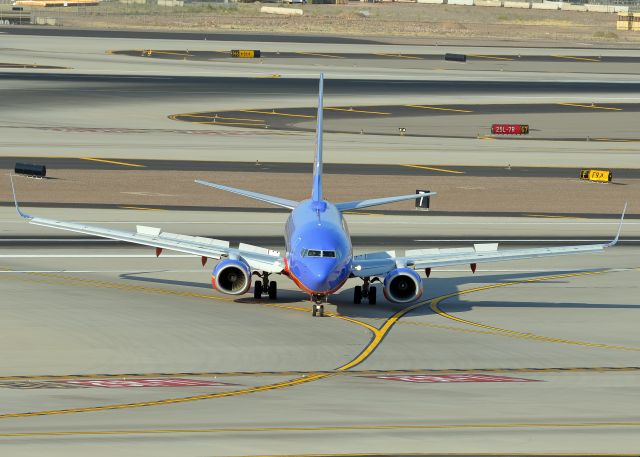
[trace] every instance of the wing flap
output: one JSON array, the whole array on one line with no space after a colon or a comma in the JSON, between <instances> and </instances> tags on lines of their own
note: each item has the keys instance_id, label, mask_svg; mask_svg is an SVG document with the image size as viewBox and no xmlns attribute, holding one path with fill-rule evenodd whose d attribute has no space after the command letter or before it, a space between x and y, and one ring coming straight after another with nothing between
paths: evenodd
<instances>
[{"instance_id":1,"label":"wing flap","mask_svg":"<svg viewBox=\"0 0 640 457\"><path fill-rule=\"evenodd\" d=\"M496 250L488 251L475 251L467 253L452 254L424 256L405 256L405 261L408 266L418 269L466 264L513 260L562 255L569 254L590 253L603 251L606 246L602 244L596 245L587 245L560 247L520 249L501 251Z\"/></svg>"}]
</instances>

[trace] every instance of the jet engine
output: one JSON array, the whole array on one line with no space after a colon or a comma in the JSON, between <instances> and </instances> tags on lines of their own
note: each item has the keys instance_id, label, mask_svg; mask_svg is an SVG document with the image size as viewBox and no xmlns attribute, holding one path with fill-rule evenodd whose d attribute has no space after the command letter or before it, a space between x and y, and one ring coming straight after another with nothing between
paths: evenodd
<instances>
[{"instance_id":1,"label":"jet engine","mask_svg":"<svg viewBox=\"0 0 640 457\"><path fill-rule=\"evenodd\" d=\"M384 287L383 289L385 297L390 301L397 303L408 303L417 300L421 297L423 291L422 280L417 272L408 268L400 268L391 271L386 276L384 280Z\"/></svg>"},{"instance_id":2,"label":"jet engine","mask_svg":"<svg viewBox=\"0 0 640 457\"><path fill-rule=\"evenodd\" d=\"M217 264L212 273L212 284L215 289L226 294L239 295L246 293L251 288L251 269L246 263L240 260L230 259L226 259Z\"/></svg>"}]
</instances>

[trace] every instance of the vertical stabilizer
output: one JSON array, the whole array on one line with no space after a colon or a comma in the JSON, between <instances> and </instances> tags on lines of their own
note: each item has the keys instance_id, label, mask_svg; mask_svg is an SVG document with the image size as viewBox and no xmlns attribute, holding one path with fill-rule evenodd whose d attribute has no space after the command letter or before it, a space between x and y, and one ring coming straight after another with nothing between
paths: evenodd
<instances>
[{"instance_id":1,"label":"vertical stabilizer","mask_svg":"<svg viewBox=\"0 0 640 457\"><path fill-rule=\"evenodd\" d=\"M315 156L312 195L312 201L320 201L323 199L322 186L322 146L323 124L323 82L324 78L321 72L319 82L319 93L317 113L316 140L316 152Z\"/></svg>"}]
</instances>

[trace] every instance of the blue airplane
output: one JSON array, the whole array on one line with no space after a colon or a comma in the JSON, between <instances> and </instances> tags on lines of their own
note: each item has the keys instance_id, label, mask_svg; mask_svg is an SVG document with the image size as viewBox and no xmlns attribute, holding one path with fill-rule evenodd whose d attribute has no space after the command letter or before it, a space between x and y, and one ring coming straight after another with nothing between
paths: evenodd
<instances>
[{"instance_id":1,"label":"blue airplane","mask_svg":"<svg viewBox=\"0 0 640 457\"><path fill-rule=\"evenodd\" d=\"M324 304L330 295L338 291L349 278L360 278L363 284L354 287L353 303L359 304L364 300L373 306L377 300L376 288L372 283L381 282L384 295L388 301L395 303L409 303L420 299L423 292L423 281L417 270L423 270L428 278L433 267L468 264L475 273L477 263L582 253L598 252L616 244L619 238L626 205L615 238L608 243L573 246L520 249L500 251L497 243L477 244L470 248L406 250L404 256L397 256L395 251L375 252L354 256L348 228L342 213L347 211L430 196L436 192L343 202L334 204L324 199L322 182L323 78L321 73L319 83L319 99L317 113L316 147L311 198L300 202L199 180L199 184L234 193L291 210L285 228L285 254L263 248L242 243L236 248L226 241L204 237L183 235L165 232L158 228L137 225L135 233L32 216L22 212L18 204L12 179L13 196L18 214L32 224L154 247L158 256L166 249L200 256L203 267L209 258L220 260L212 271L212 286L224 294L241 295L250 291L253 275L260 279L254 283L254 299L260 299L266 294L271 299L277 299L277 282L269 279L272 274L287 276L311 298L313 316L324 316Z\"/></svg>"}]
</instances>

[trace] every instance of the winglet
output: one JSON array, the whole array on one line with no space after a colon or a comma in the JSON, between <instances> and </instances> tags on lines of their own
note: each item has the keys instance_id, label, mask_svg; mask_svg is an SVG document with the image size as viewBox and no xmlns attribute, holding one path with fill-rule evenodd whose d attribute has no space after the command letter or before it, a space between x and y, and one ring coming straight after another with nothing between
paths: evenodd
<instances>
[{"instance_id":1,"label":"winglet","mask_svg":"<svg viewBox=\"0 0 640 457\"><path fill-rule=\"evenodd\" d=\"M321 72L319 82L319 91L317 113L316 140L316 151L314 165L313 184L311 200L317 203L323 199L322 184L322 160L323 132L323 94L324 76Z\"/></svg>"},{"instance_id":2,"label":"winglet","mask_svg":"<svg viewBox=\"0 0 640 457\"><path fill-rule=\"evenodd\" d=\"M617 233L614 239L610 242L604 245L604 247L611 247L617 244L620 236L624 218L627 207L627 202L625 202L625 203L621 217Z\"/></svg>"},{"instance_id":3,"label":"winglet","mask_svg":"<svg viewBox=\"0 0 640 457\"><path fill-rule=\"evenodd\" d=\"M22 218L29 219L33 219L33 216L27 214L22 212L19 206L16 196L15 187L13 179L13 174L10 173L10 178L12 189L15 206L18 213Z\"/></svg>"}]
</instances>

